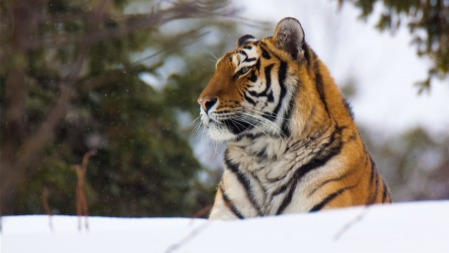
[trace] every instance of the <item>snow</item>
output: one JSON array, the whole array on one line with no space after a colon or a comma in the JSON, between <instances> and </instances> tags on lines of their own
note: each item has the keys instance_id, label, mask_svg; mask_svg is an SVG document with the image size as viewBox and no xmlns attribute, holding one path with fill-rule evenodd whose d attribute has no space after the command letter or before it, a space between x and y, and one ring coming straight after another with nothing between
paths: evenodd
<instances>
[{"instance_id":1,"label":"snow","mask_svg":"<svg viewBox=\"0 0 449 253\"><path fill-rule=\"evenodd\" d=\"M135 252L155 253L162 252L190 252L194 253L209 252L377 252L449 252L449 201L422 202L402 203L384 206L359 207L326 211L310 214L300 214L248 219L241 221L210 221L202 219L178 218L129 218L89 217L89 230L78 230L78 218L73 216L52 216L53 230L49 225L49 217L44 215L26 216L7 216L2 218L1 253L26 252L66 253Z\"/></svg>"}]
</instances>

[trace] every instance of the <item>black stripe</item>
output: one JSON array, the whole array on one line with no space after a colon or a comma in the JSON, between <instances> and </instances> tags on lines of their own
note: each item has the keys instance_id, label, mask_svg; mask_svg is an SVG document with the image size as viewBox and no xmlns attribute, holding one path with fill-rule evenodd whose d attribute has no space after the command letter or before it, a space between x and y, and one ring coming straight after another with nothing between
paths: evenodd
<instances>
[{"instance_id":1,"label":"black stripe","mask_svg":"<svg viewBox=\"0 0 449 253\"><path fill-rule=\"evenodd\" d=\"M331 124L330 124L328 125L316 130L315 132L305 139L300 140L295 142L288 147L287 150L291 150L291 152L295 152L302 148L306 148L310 145L315 141L323 136L329 129L334 128L333 133L330 135L334 134L335 129L338 129L339 133L345 128L344 126L335 128L335 126ZM325 145L317 152L315 152L315 154L320 152L325 147L327 147L332 143L329 142Z\"/></svg>"},{"instance_id":2,"label":"black stripe","mask_svg":"<svg viewBox=\"0 0 449 253\"><path fill-rule=\"evenodd\" d=\"M304 51L304 56L307 62L307 70L309 70L311 66L312 58L311 60L310 50L309 52L310 48L309 47L305 42L303 47Z\"/></svg>"},{"instance_id":3,"label":"black stripe","mask_svg":"<svg viewBox=\"0 0 449 253\"><path fill-rule=\"evenodd\" d=\"M247 79L252 82L256 82L257 80L257 74L256 76L255 71L252 71L251 74L251 76Z\"/></svg>"},{"instance_id":4,"label":"black stripe","mask_svg":"<svg viewBox=\"0 0 449 253\"><path fill-rule=\"evenodd\" d=\"M254 128L253 127L253 125L252 125L247 122L238 120L239 119L227 119L221 121L233 134L237 135L248 129Z\"/></svg>"},{"instance_id":5,"label":"black stripe","mask_svg":"<svg viewBox=\"0 0 449 253\"><path fill-rule=\"evenodd\" d=\"M232 77L233 82L234 81L237 80L237 79L241 74L242 73L240 69L239 71L235 73Z\"/></svg>"},{"instance_id":6,"label":"black stripe","mask_svg":"<svg viewBox=\"0 0 449 253\"><path fill-rule=\"evenodd\" d=\"M279 84L281 89L278 103L276 107L273 112L273 115L276 117L282 105L282 102L286 94L286 90L284 82L286 77L287 70L287 66L286 62L282 61L281 61L278 72L278 78Z\"/></svg>"},{"instance_id":7,"label":"black stripe","mask_svg":"<svg viewBox=\"0 0 449 253\"><path fill-rule=\"evenodd\" d=\"M246 59L248 57L247 53L245 51L241 50L237 51L241 54L245 55Z\"/></svg>"},{"instance_id":8,"label":"black stripe","mask_svg":"<svg viewBox=\"0 0 449 253\"><path fill-rule=\"evenodd\" d=\"M388 194L388 189L386 185L384 180L382 179L383 186L383 190L382 203L385 203L386 198Z\"/></svg>"},{"instance_id":9,"label":"black stripe","mask_svg":"<svg viewBox=\"0 0 449 253\"><path fill-rule=\"evenodd\" d=\"M371 187L374 177L375 171L375 163L371 156L368 153L367 155L369 156L370 162L371 171L369 183L369 187Z\"/></svg>"},{"instance_id":10,"label":"black stripe","mask_svg":"<svg viewBox=\"0 0 449 253\"><path fill-rule=\"evenodd\" d=\"M296 176L300 176L299 180L307 173L311 170L317 167L324 165L330 159L335 155L337 155L341 150L343 144L340 137L341 132L345 127L336 127L332 133L330 137L328 142L322 145L315 153L311 154L312 157L309 162L296 169L295 168L295 173L287 184L294 180ZM300 141L295 144L296 146L295 151L304 146L308 146L315 138L311 138L305 142ZM287 170L290 171L294 165ZM323 136L324 132L319 135L319 136ZM303 143L305 145L299 145L299 143ZM279 193L283 192L278 192L279 190L275 192ZM304 175L300 174L304 172ZM275 182L268 179L271 182ZM275 179L276 182L279 179ZM329 128L325 128L326 130Z\"/></svg>"},{"instance_id":11,"label":"black stripe","mask_svg":"<svg viewBox=\"0 0 449 253\"><path fill-rule=\"evenodd\" d=\"M264 72L266 81L265 88L262 92L256 95L257 97L262 96L267 96L267 93L268 91L271 87L271 72L274 65L275 64L270 64L264 68Z\"/></svg>"},{"instance_id":12,"label":"black stripe","mask_svg":"<svg viewBox=\"0 0 449 253\"><path fill-rule=\"evenodd\" d=\"M260 95L260 94L254 91L248 91L249 94L254 97L259 97Z\"/></svg>"},{"instance_id":13,"label":"black stripe","mask_svg":"<svg viewBox=\"0 0 449 253\"><path fill-rule=\"evenodd\" d=\"M274 101L273 93L271 90L267 95L267 102L271 102L270 103Z\"/></svg>"},{"instance_id":14,"label":"black stripe","mask_svg":"<svg viewBox=\"0 0 449 253\"><path fill-rule=\"evenodd\" d=\"M258 59L255 65L257 72L260 73L260 68L261 62L260 64L260 59Z\"/></svg>"},{"instance_id":15,"label":"black stripe","mask_svg":"<svg viewBox=\"0 0 449 253\"><path fill-rule=\"evenodd\" d=\"M255 37L251 35L247 34L239 38L237 44L239 47L245 44L248 40L253 39L255 39Z\"/></svg>"},{"instance_id":16,"label":"black stripe","mask_svg":"<svg viewBox=\"0 0 449 253\"><path fill-rule=\"evenodd\" d=\"M244 133L244 134L237 136L236 141L237 142L243 139L244 138L246 138L252 141L253 141L261 137L265 137L278 138L278 136L270 133L258 133L254 134L250 133Z\"/></svg>"},{"instance_id":17,"label":"black stripe","mask_svg":"<svg viewBox=\"0 0 449 253\"><path fill-rule=\"evenodd\" d=\"M308 212L315 212L320 210L331 201L344 192L349 189L354 187L356 186L349 186L338 190L335 192L329 195L325 198L319 203L312 207L312 209Z\"/></svg>"},{"instance_id":18,"label":"black stripe","mask_svg":"<svg viewBox=\"0 0 449 253\"><path fill-rule=\"evenodd\" d=\"M245 192L249 200L253 207L257 212L259 216L263 215L261 210L258 204L257 204L252 192L250 180L239 170L238 165L230 161L228 153L228 150L225 151L224 159L226 167L230 171L234 173L241 184L245 190Z\"/></svg>"},{"instance_id":19,"label":"black stripe","mask_svg":"<svg viewBox=\"0 0 449 253\"><path fill-rule=\"evenodd\" d=\"M379 176L377 172L376 172L374 176L375 178L375 189L373 195L372 195L370 200L368 204L370 205L371 204L375 203L375 202L377 198L379 187Z\"/></svg>"},{"instance_id":20,"label":"black stripe","mask_svg":"<svg viewBox=\"0 0 449 253\"><path fill-rule=\"evenodd\" d=\"M321 74L320 69L319 61L316 61L315 64L315 85L321 101L328 115L330 115L327 103L326 102L325 94L324 89L323 79Z\"/></svg>"},{"instance_id":21,"label":"black stripe","mask_svg":"<svg viewBox=\"0 0 449 253\"><path fill-rule=\"evenodd\" d=\"M276 214L281 214L290 203L292 198L292 196L298 182L311 171L324 165L332 158L340 153L343 145L339 136L343 128L341 127L336 127L330 138L330 141L324 145L310 161L297 169L292 177L287 184L283 185L280 189L273 194L274 195L279 194L286 190L287 186L291 187L289 192L282 202Z\"/></svg>"},{"instance_id":22,"label":"black stripe","mask_svg":"<svg viewBox=\"0 0 449 253\"><path fill-rule=\"evenodd\" d=\"M339 181L353 174L353 173L357 170L353 169L346 172L346 173L338 177L333 178L329 179L328 179L324 181L320 184L313 190L308 194L309 197L315 193L318 190L325 185L329 183Z\"/></svg>"},{"instance_id":23,"label":"black stripe","mask_svg":"<svg viewBox=\"0 0 449 253\"><path fill-rule=\"evenodd\" d=\"M271 59L271 57L268 52L265 48L261 46L261 48L260 46L262 52L262 56L263 58L269 60L267 59Z\"/></svg>"},{"instance_id":24,"label":"black stripe","mask_svg":"<svg viewBox=\"0 0 449 253\"><path fill-rule=\"evenodd\" d=\"M268 194L267 192L267 188L266 190L258 176L256 174L254 170L253 172L251 172L252 177L255 181L259 187L260 189L263 193L264 202L266 199Z\"/></svg>"},{"instance_id":25,"label":"black stripe","mask_svg":"<svg viewBox=\"0 0 449 253\"><path fill-rule=\"evenodd\" d=\"M264 147L262 150L256 153L256 156L264 159L267 158L266 148L268 147Z\"/></svg>"},{"instance_id":26,"label":"black stripe","mask_svg":"<svg viewBox=\"0 0 449 253\"><path fill-rule=\"evenodd\" d=\"M286 196L283 200L276 213L276 215L277 215L281 214L290 203L293 197L293 193L295 192L297 184L299 180L296 180L292 182L290 186L290 189ZM286 189L288 184L285 184L281 189L283 192Z\"/></svg>"},{"instance_id":27,"label":"black stripe","mask_svg":"<svg viewBox=\"0 0 449 253\"><path fill-rule=\"evenodd\" d=\"M284 137L289 137L290 135L289 123L291 116L292 112L294 107L295 109L297 90L298 92L299 86L298 88L299 84L298 82L297 86L292 94L290 99L288 108L286 112L285 113L283 121L281 128L282 134L283 132Z\"/></svg>"},{"instance_id":28,"label":"black stripe","mask_svg":"<svg viewBox=\"0 0 449 253\"><path fill-rule=\"evenodd\" d=\"M247 95L245 91L244 94L244 96L245 100L252 104L252 105L256 106L256 102Z\"/></svg>"},{"instance_id":29,"label":"black stripe","mask_svg":"<svg viewBox=\"0 0 449 253\"><path fill-rule=\"evenodd\" d=\"M266 94L266 93L271 86L271 72L274 65L275 64L271 64L269 65L264 68L264 72L266 81L266 86L264 90L261 94Z\"/></svg>"},{"instance_id":30,"label":"black stripe","mask_svg":"<svg viewBox=\"0 0 449 253\"><path fill-rule=\"evenodd\" d=\"M371 156L367 153L366 154L370 160L370 169L371 169L370 173L369 186L368 184L369 190L370 190L372 186L374 179L376 171L375 165L376 166L374 161ZM370 195L367 201L367 205L373 204L372 203L373 197L374 196Z\"/></svg>"},{"instance_id":31,"label":"black stripe","mask_svg":"<svg viewBox=\"0 0 449 253\"><path fill-rule=\"evenodd\" d=\"M243 139L244 137L249 139L250 140L254 140L263 136L267 136L262 133L253 134L249 133L244 134L240 135L239 135L236 140L237 142Z\"/></svg>"},{"instance_id":32,"label":"black stripe","mask_svg":"<svg viewBox=\"0 0 449 253\"><path fill-rule=\"evenodd\" d=\"M275 64L270 64L264 68L264 73L266 81L265 88L261 93L258 93L254 91L249 91L249 94L254 97L267 96L267 94L271 86L271 72L274 65Z\"/></svg>"},{"instance_id":33,"label":"black stripe","mask_svg":"<svg viewBox=\"0 0 449 253\"><path fill-rule=\"evenodd\" d=\"M230 209L233 214L240 219L244 219L244 217L241 213L236 207L234 204L229 198L226 194L221 186L220 185L219 189L221 192L223 200L224 201L226 206Z\"/></svg>"},{"instance_id":34,"label":"black stripe","mask_svg":"<svg viewBox=\"0 0 449 253\"><path fill-rule=\"evenodd\" d=\"M256 60L256 58L247 58L243 61L246 62L251 62Z\"/></svg>"}]
</instances>

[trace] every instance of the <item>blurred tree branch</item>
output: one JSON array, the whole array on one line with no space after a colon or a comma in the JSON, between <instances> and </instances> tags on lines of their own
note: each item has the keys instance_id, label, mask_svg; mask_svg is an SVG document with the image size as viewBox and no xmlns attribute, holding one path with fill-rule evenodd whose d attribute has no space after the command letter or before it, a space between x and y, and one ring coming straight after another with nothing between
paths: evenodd
<instances>
[{"instance_id":1,"label":"blurred tree branch","mask_svg":"<svg viewBox=\"0 0 449 253\"><path fill-rule=\"evenodd\" d=\"M0 159L1 179L0 189L1 195L1 203L0 210L3 210L4 202L11 202L12 198L9 194L13 195L14 191L11 187L11 183L22 177L24 173L22 169L13 170L16 160L11 158L15 156L19 148L20 142L24 139L26 122L25 111L26 98L28 91L25 79L26 77L25 70L27 63L26 51L28 38L35 32L38 24L36 23L38 13L33 11L33 9L40 9L45 5L45 1L36 1L24 2L11 0L7 2L10 13L9 19L12 30L8 32L3 31L3 34L10 34L9 43L2 43L1 46L6 49L2 54L2 60L8 58L9 62L5 69L5 81L6 85L4 97L9 106L3 109L4 113L2 123L4 132L2 133ZM9 136L3 136L6 132Z\"/></svg>"},{"instance_id":2,"label":"blurred tree branch","mask_svg":"<svg viewBox=\"0 0 449 253\"><path fill-rule=\"evenodd\" d=\"M122 37L139 30L148 29L154 29L168 22L180 19L220 17L228 17L235 14L235 10L230 9L228 10L223 6L217 10L211 9L209 5L198 2L179 1L171 7L164 9L157 7L153 8L150 14L139 14L115 15L105 16L103 22L113 21L117 23L117 27L105 27L86 33L82 36L75 34L65 34L44 38L32 42L27 46L30 48L38 48L57 47L68 44L77 43L81 43L92 44L107 38ZM76 18L79 20L95 17L95 13L89 13Z\"/></svg>"},{"instance_id":3,"label":"blurred tree branch","mask_svg":"<svg viewBox=\"0 0 449 253\"><path fill-rule=\"evenodd\" d=\"M430 58L433 64L428 71L428 76L426 80L418 82L419 87L421 92L429 89L433 78L438 78L442 80L448 77L449 73L449 0L412 0L408 1L386 0L338 0L340 7L344 2L349 2L361 10L360 18L365 19L372 14L377 3L382 3L382 10L376 26L381 31L389 30L394 33L399 29L402 23L406 22L410 33L412 37L412 44L416 46L418 56L426 56Z\"/></svg>"},{"instance_id":4,"label":"blurred tree branch","mask_svg":"<svg viewBox=\"0 0 449 253\"><path fill-rule=\"evenodd\" d=\"M87 200L84 187L85 183L85 178L88 164L90 157L96 154L96 151L92 150L84 154L81 165L75 165L75 171L77 175L76 199L76 213L78 217L78 229L81 230L82 228L81 220L84 215L85 221L85 228L88 229L88 222L87 218L89 214L88 213L88 207Z\"/></svg>"},{"instance_id":5,"label":"blurred tree branch","mask_svg":"<svg viewBox=\"0 0 449 253\"><path fill-rule=\"evenodd\" d=\"M1 207L3 211L5 203L11 202L15 194L15 186L18 182L25 181L26 177L26 170L39 155L44 146L53 136L55 126L58 124L67 111L70 101L75 94L73 87L78 78L89 51L89 44L84 42L81 46L79 55L70 68L69 74L63 82L59 86L59 94L54 106L40 125L35 132L32 133L24 139L20 146L20 158L15 161L10 159L16 154L4 152L5 151L17 149L16 145L2 145L2 151L0 155L0 161L2 169L2 181L0 188L2 195L1 199L2 203ZM25 100L27 93L21 92L19 100L22 104L17 105L15 92L19 89L24 89L26 86L24 82L25 74L25 65L13 70L21 73L20 77L16 76L14 77L21 81L19 86L13 80L7 79L6 84L12 85L6 88L10 93L10 97L6 96L6 100L10 102L6 115L6 132L12 132L25 126L26 122L14 121L25 117ZM104 8L108 0L101 0L94 13L95 18L89 26L89 30L95 30L104 12ZM23 34L16 40L26 40L29 34ZM24 57L17 55L25 53L22 47L21 51L16 53L15 57ZM8 117L9 111L15 112L13 118ZM11 139L6 136L3 141ZM24 130L18 133L23 134ZM40 9L45 5L40 5ZM15 127L16 130L10 129ZM22 19L27 19L21 16ZM18 28L23 26L16 26ZM20 110L16 109L17 106Z\"/></svg>"},{"instance_id":6,"label":"blurred tree branch","mask_svg":"<svg viewBox=\"0 0 449 253\"><path fill-rule=\"evenodd\" d=\"M105 0L89 1L85 10L68 11L61 13L52 11L59 2L50 0L10 0L0 2L0 14L2 18L0 45L0 60L7 63L3 69L0 68L0 82L5 82L0 99L2 105L0 147L0 214L10 214L19 185L26 183L27 176L36 172L39 167L39 158L46 146L54 137L56 128L61 122L78 95L78 86L89 58L90 51L93 46L103 41L130 36L138 31L147 30L152 33L161 25L173 20L191 18L205 18L231 16L235 11L228 8L229 1L173 1L164 5L156 4L149 14L135 14L117 15L112 1ZM46 50L58 50L70 53L63 66L55 75L57 94L43 118L37 125L30 126L27 108L30 82L39 80L30 80L29 72L31 59L29 55L40 54ZM47 55L51 55L51 51L47 51Z\"/></svg>"}]
</instances>

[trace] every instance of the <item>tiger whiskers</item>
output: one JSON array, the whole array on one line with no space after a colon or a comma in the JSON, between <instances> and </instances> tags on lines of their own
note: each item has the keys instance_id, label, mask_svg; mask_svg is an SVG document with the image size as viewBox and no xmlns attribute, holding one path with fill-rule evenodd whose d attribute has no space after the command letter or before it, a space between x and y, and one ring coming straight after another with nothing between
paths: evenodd
<instances>
[{"instance_id":1,"label":"tiger whiskers","mask_svg":"<svg viewBox=\"0 0 449 253\"><path fill-rule=\"evenodd\" d=\"M212 52L210 52L210 56L212 56L214 60L214 62L218 61L220 59Z\"/></svg>"},{"instance_id":2,"label":"tiger whiskers","mask_svg":"<svg viewBox=\"0 0 449 253\"><path fill-rule=\"evenodd\" d=\"M262 128L256 124L252 122L250 122L247 118L243 116L239 116L237 119L244 123L248 124L261 131L265 136L269 136L269 134ZM246 114L245 116L247 116Z\"/></svg>"},{"instance_id":3,"label":"tiger whiskers","mask_svg":"<svg viewBox=\"0 0 449 253\"><path fill-rule=\"evenodd\" d=\"M250 124L257 128L259 130L263 131L266 136L269 136L266 131L265 131L257 125L260 125L266 127L269 132L273 132L279 134L283 139L285 136L279 126L275 123L263 117L244 112L241 112L242 116L247 116L240 119L245 120L246 120L246 123ZM252 120L256 122L248 122L250 121L246 118L247 117L251 119Z\"/></svg>"},{"instance_id":4,"label":"tiger whiskers","mask_svg":"<svg viewBox=\"0 0 449 253\"><path fill-rule=\"evenodd\" d=\"M193 133L198 130L196 129L201 126L201 123L202 125L200 118L202 117L200 116L199 116L194 119L192 121L189 125L188 127L190 128L190 127L194 126L192 130L192 134Z\"/></svg>"},{"instance_id":5,"label":"tiger whiskers","mask_svg":"<svg viewBox=\"0 0 449 253\"><path fill-rule=\"evenodd\" d=\"M244 111L255 114L255 116L259 115L270 115L273 113L270 111L261 109L257 109L244 106L243 108L242 106L243 111ZM279 118L283 120L289 121L292 119L290 118L286 118L279 115L277 115L277 118Z\"/></svg>"},{"instance_id":6,"label":"tiger whiskers","mask_svg":"<svg viewBox=\"0 0 449 253\"><path fill-rule=\"evenodd\" d=\"M215 158L218 152L218 148L219 142L216 141L211 139L212 140L213 150L212 157Z\"/></svg>"},{"instance_id":7,"label":"tiger whiskers","mask_svg":"<svg viewBox=\"0 0 449 253\"><path fill-rule=\"evenodd\" d=\"M197 117L191 122L191 125L195 124L195 126L192 130L192 134L194 137L195 138L199 138L200 143L201 142L204 142L204 139L207 134L207 130L205 128L203 123L201 119L201 115ZM197 122L199 123L196 123Z\"/></svg>"},{"instance_id":8,"label":"tiger whiskers","mask_svg":"<svg viewBox=\"0 0 449 253\"><path fill-rule=\"evenodd\" d=\"M190 125L191 126L195 124L195 125L192 130L192 135L195 135L193 136L200 134L200 131L202 131L205 129L201 126L203 125L201 121L202 120L199 120L201 116L199 116L193 120ZM198 123L195 122L198 121ZM204 133L205 132L201 133L204 134Z\"/></svg>"}]
</instances>

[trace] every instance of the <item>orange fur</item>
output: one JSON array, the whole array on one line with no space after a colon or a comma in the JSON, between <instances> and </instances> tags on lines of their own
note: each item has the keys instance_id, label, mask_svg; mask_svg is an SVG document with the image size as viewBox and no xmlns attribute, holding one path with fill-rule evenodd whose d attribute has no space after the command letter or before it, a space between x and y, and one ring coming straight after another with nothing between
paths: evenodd
<instances>
[{"instance_id":1,"label":"orange fur","mask_svg":"<svg viewBox=\"0 0 449 253\"><path fill-rule=\"evenodd\" d=\"M299 183L308 183L302 188L305 198L304 202L313 203L317 210L323 209L391 202L389 191L384 181L377 170L362 140L343 97L325 65L305 42L302 46L302 50L296 55L289 52L282 48L283 38L279 39L280 34L285 37L289 35L282 35L282 26L278 25L273 37L268 37L256 42L250 42L243 45L257 48L257 56L262 56L266 50L271 57L267 59L260 57L260 67L251 66L250 74L235 78L241 59L235 60L236 55L242 47L227 53L218 61L217 68L208 85L200 95L200 100L218 98L219 103L213 112L217 113L241 110L246 99L245 94L248 90L248 84L252 74L263 79L263 70L273 64L273 73L278 74L281 68L278 62L284 62L288 66L286 75L290 82L286 82L287 89L298 89L294 98L295 103L289 123L290 131L288 139L281 136L275 140L280 142L279 150L283 150L282 145L298 141L312 139L313 143L322 144L328 142L333 138L337 138L341 146L338 154L331 158L323 166L329 166L333 161L335 166L328 169L329 173L322 173L317 177L307 176ZM256 195L256 200L251 207L235 206L241 209L243 216L245 211L259 206L268 210L272 204L257 200ZM228 147L229 154L235 154L240 146L229 142ZM222 192L218 190L215 202L216 209L223 201ZM229 196L230 201L239 202L244 194ZM225 173L222 182L228 182L227 177L236 177L231 173ZM304 152L313 152L313 148L307 146L303 147ZM302 210L300 207L296 208L287 206L285 210ZM224 190L234 187L223 183ZM252 172L243 168L239 173L247 173ZM276 160L273 160L266 164L276 164ZM275 214L267 211L264 215ZM292 83L296 83L297 87L291 87ZM247 145L255 145L249 140ZM244 162L238 165L245 168ZM249 210L247 216L253 216ZM315 140L313 136L318 136Z\"/></svg>"}]
</instances>

